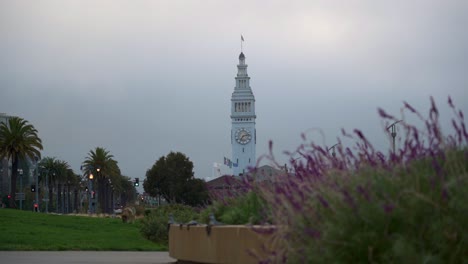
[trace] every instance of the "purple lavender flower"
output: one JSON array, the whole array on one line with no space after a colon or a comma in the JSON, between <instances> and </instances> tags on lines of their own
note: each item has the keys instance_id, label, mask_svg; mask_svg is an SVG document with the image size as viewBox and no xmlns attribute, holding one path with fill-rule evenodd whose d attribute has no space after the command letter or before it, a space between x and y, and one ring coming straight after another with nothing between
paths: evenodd
<instances>
[{"instance_id":1,"label":"purple lavender flower","mask_svg":"<svg viewBox=\"0 0 468 264\"><path fill-rule=\"evenodd\" d=\"M387 202L383 205L383 208L385 212L385 213L389 214L392 213L395 207L395 205L391 204L393 203Z\"/></svg>"},{"instance_id":2,"label":"purple lavender flower","mask_svg":"<svg viewBox=\"0 0 468 264\"><path fill-rule=\"evenodd\" d=\"M310 227L306 227L304 231L305 233L306 234L311 237L315 239L320 239L321 237L321 232L317 230Z\"/></svg>"}]
</instances>

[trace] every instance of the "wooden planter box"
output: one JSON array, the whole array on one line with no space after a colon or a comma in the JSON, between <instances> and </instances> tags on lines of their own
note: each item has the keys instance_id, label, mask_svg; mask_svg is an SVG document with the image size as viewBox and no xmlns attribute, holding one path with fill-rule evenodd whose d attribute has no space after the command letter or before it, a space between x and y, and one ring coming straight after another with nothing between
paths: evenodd
<instances>
[{"instance_id":1,"label":"wooden planter box","mask_svg":"<svg viewBox=\"0 0 468 264\"><path fill-rule=\"evenodd\" d=\"M171 225L169 232L169 255L173 258L182 261L187 261L203 263L258 263L259 259L253 256L252 253L263 258L267 256L265 249L269 251L273 249L269 242L272 234L262 234L253 230L251 226L230 225L216 226L207 229L205 225L186 227L188 226ZM267 227L255 226L254 228L262 228L267 229Z\"/></svg>"}]
</instances>

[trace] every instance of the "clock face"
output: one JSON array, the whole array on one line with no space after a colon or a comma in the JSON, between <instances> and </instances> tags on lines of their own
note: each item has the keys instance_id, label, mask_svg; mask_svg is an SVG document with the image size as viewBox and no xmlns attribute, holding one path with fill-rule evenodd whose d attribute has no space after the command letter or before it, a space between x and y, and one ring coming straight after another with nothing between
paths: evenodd
<instances>
[{"instance_id":1,"label":"clock face","mask_svg":"<svg viewBox=\"0 0 468 264\"><path fill-rule=\"evenodd\" d=\"M252 137L249 131L243 128L239 129L238 129L235 134L235 138L238 143L241 144L245 145L245 144L249 143Z\"/></svg>"}]
</instances>

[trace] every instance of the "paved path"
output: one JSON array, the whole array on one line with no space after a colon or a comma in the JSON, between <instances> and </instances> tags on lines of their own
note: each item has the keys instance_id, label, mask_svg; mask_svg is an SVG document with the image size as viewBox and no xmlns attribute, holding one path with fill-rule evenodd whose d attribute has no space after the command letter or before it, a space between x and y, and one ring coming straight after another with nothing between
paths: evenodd
<instances>
[{"instance_id":1,"label":"paved path","mask_svg":"<svg viewBox=\"0 0 468 264\"><path fill-rule=\"evenodd\" d=\"M97 251L0 251L0 263L31 264L47 263L48 264L60 264L64 263L75 264L81 263L86 264L96 263L101 264L109 263L116 264L130 263L139 264L150 264L175 263L175 259L170 258L168 252L133 252L135 251L125 252Z\"/></svg>"}]
</instances>

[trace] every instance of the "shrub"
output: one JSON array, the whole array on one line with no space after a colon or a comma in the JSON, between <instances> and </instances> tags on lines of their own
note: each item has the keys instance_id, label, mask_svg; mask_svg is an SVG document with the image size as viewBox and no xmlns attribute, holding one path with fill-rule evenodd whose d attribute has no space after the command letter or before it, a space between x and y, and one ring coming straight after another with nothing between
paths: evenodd
<instances>
[{"instance_id":1,"label":"shrub","mask_svg":"<svg viewBox=\"0 0 468 264\"><path fill-rule=\"evenodd\" d=\"M403 147L395 153L384 154L375 150L363 134L357 129L352 135L343 131L343 136L355 138L357 143L354 149L340 148L336 156L328 154L327 150L314 144L303 144L297 149L304 161L290 160L295 171L293 178L287 174L271 184L262 187L262 193L271 208L274 222L279 227L273 239L279 243L278 249L271 257L274 262L283 261L294 263L362 263L366 262L405 263L464 263L468 255L468 171L468 137L462 112L456 111L449 97L449 103L456 115L452 123L456 134L445 138L439 126L438 111L433 101L428 118L424 120L420 114L405 102L405 109L418 116L425 123L425 131L402 122L406 138L403 142ZM380 110L381 117L394 122L395 118Z\"/></svg>"},{"instance_id":2,"label":"shrub","mask_svg":"<svg viewBox=\"0 0 468 264\"><path fill-rule=\"evenodd\" d=\"M168 227L169 215L172 214L175 220L180 223L185 223L191 220L197 219L197 214L193 208L188 206L177 204L170 205L166 205L160 206L152 210L142 219L142 223L140 231L145 238L158 243L168 243Z\"/></svg>"},{"instance_id":3,"label":"shrub","mask_svg":"<svg viewBox=\"0 0 468 264\"><path fill-rule=\"evenodd\" d=\"M217 220L225 224L260 224L268 221L269 213L265 200L259 196L256 192L253 190L245 194L229 198L222 201L216 201L200 213L200 222L208 224L209 222L209 216L212 212Z\"/></svg>"},{"instance_id":4,"label":"shrub","mask_svg":"<svg viewBox=\"0 0 468 264\"><path fill-rule=\"evenodd\" d=\"M135 214L136 216L140 216L144 215L145 211L145 206L143 205L136 205L134 206L135 210Z\"/></svg>"}]
</instances>

